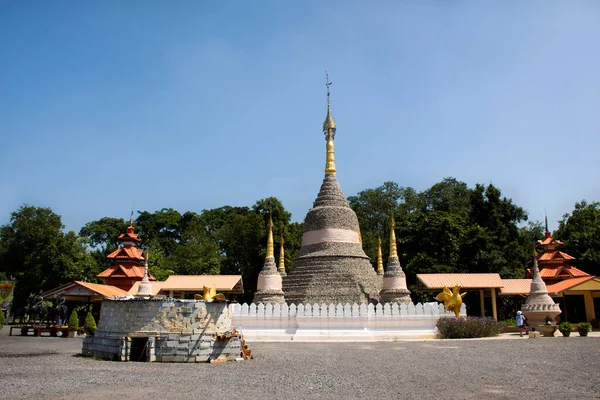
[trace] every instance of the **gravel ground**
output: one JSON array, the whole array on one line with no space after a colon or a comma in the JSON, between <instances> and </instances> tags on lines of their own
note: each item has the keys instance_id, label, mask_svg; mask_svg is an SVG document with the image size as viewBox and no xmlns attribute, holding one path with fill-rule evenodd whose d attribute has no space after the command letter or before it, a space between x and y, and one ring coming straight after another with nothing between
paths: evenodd
<instances>
[{"instance_id":1,"label":"gravel ground","mask_svg":"<svg viewBox=\"0 0 600 400\"><path fill-rule=\"evenodd\" d=\"M498 399L529 398L562 399L567 398L600 399L600 334L593 333L591 337L545 338L534 340L506 334L499 339L467 340L442 340L360 343L250 343L255 360L220 364L179 364L111 362L79 357L81 339L10 337L6 326L0 333L0 399L187 399L191 398L214 399L333 399L346 398L425 399L442 397L452 399Z\"/></svg>"}]
</instances>

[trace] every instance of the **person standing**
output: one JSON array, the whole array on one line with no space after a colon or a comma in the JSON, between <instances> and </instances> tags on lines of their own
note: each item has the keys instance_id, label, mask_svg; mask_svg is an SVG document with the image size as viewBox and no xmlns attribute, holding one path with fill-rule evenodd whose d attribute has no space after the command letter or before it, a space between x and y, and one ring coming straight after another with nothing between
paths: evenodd
<instances>
[{"instance_id":1,"label":"person standing","mask_svg":"<svg viewBox=\"0 0 600 400\"><path fill-rule=\"evenodd\" d=\"M518 310L520 311L517 311L516 319L516 323L517 327L521 329L520 334L521 338L522 337L524 332L526 329L526 319L524 315L523 316L522 311Z\"/></svg>"}]
</instances>

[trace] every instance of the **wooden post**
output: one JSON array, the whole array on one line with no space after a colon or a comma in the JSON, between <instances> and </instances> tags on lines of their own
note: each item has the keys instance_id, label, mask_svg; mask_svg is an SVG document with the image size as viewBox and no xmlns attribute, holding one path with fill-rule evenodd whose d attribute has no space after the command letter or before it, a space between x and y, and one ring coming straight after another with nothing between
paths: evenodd
<instances>
[{"instance_id":1,"label":"wooden post","mask_svg":"<svg viewBox=\"0 0 600 400\"><path fill-rule=\"evenodd\" d=\"M480 303L481 317L485 317L484 299L484 290L482 289L480 289Z\"/></svg>"},{"instance_id":2,"label":"wooden post","mask_svg":"<svg viewBox=\"0 0 600 400\"><path fill-rule=\"evenodd\" d=\"M498 320L497 313L496 294L496 289L494 288L489 289L491 290L492 307L493 317L496 321Z\"/></svg>"},{"instance_id":3,"label":"wooden post","mask_svg":"<svg viewBox=\"0 0 600 400\"><path fill-rule=\"evenodd\" d=\"M587 291L585 292L584 293L584 297L586 314L586 318L587 322L588 322L595 318L594 302L593 299L591 291Z\"/></svg>"}]
</instances>

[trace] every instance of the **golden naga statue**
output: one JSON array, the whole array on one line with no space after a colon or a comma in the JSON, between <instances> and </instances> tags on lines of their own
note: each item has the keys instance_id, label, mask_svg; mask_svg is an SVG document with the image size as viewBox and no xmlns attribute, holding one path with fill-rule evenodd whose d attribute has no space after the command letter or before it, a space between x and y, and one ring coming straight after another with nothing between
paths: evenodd
<instances>
[{"instance_id":1,"label":"golden naga statue","mask_svg":"<svg viewBox=\"0 0 600 400\"><path fill-rule=\"evenodd\" d=\"M203 295L194 294L194 299L196 300L203 300L207 302L211 302L215 301L220 302L226 301L225 296L222 294L217 294L215 285L212 286L214 287L210 288L208 286L204 286L203 289Z\"/></svg>"},{"instance_id":2,"label":"golden naga statue","mask_svg":"<svg viewBox=\"0 0 600 400\"><path fill-rule=\"evenodd\" d=\"M460 294L460 286L455 285L452 291L446 287L443 288L443 291L436 296L435 299L444 303L445 309L453 312L458 319L461 306L463 302L462 299L467 293L467 292Z\"/></svg>"}]
</instances>

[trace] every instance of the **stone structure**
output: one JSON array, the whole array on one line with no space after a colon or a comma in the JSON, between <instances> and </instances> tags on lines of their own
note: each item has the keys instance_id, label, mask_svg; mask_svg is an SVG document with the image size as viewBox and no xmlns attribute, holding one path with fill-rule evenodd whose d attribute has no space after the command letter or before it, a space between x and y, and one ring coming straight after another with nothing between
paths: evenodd
<instances>
[{"instance_id":1,"label":"stone structure","mask_svg":"<svg viewBox=\"0 0 600 400\"><path fill-rule=\"evenodd\" d=\"M273 234L273 223L271 217L269 219L269 229L267 245L267 252L263 268L259 274L257 284L257 290L254 296L254 303L284 303L284 293L282 290L282 277L275 264Z\"/></svg>"},{"instance_id":2,"label":"stone structure","mask_svg":"<svg viewBox=\"0 0 600 400\"><path fill-rule=\"evenodd\" d=\"M388 260L387 268L384 274L382 289L380 293L381 303L411 303L410 292L407 287L406 278L401 266L397 252L397 248L395 232L395 222L393 214L392 217L390 236L390 252Z\"/></svg>"},{"instance_id":3,"label":"stone structure","mask_svg":"<svg viewBox=\"0 0 600 400\"><path fill-rule=\"evenodd\" d=\"M126 291L130 290L135 283L143 279L145 269L142 263L144 259L143 251L135 246L142 241L135 232L133 225L133 212L126 233L119 235L118 239L124 244L106 257L114 263L110 267L98 274L97 278L107 279L107 284ZM151 275L149 275L149 280L157 280Z\"/></svg>"},{"instance_id":4,"label":"stone structure","mask_svg":"<svg viewBox=\"0 0 600 400\"><path fill-rule=\"evenodd\" d=\"M336 125L331 113L328 90L328 105L326 118L323 127L327 143L325 147L327 151L325 177L312 209L308 213L304 222L304 230L301 247L298 256L294 261L291 269L283 281L283 289L288 303L376 303L379 299L380 281L363 249L357 216L349 206L337 180L334 156L334 139L336 131Z\"/></svg>"},{"instance_id":5,"label":"stone structure","mask_svg":"<svg viewBox=\"0 0 600 400\"><path fill-rule=\"evenodd\" d=\"M145 299L117 298L104 301L98 327L94 335L83 339L82 355L123 361L192 362L205 362L216 359L227 360L238 360L244 358L245 346L241 337L235 336L222 340L234 331L232 325L231 314L226 303L207 303L203 301L167 299L163 298Z\"/></svg>"},{"instance_id":6,"label":"stone structure","mask_svg":"<svg viewBox=\"0 0 600 400\"><path fill-rule=\"evenodd\" d=\"M144 276L138 288L138 290L136 296L141 297L149 297L153 295L152 285L149 279L148 268L148 251L146 251L145 260L145 269Z\"/></svg>"},{"instance_id":7,"label":"stone structure","mask_svg":"<svg viewBox=\"0 0 600 400\"><path fill-rule=\"evenodd\" d=\"M550 318L553 322L555 317L561 313L560 308L549 295L545 284L540 275L537 258L534 256L533 278L531 284L529 296L523 306L522 304L522 311L526 318L528 326L533 326L544 325L547 318Z\"/></svg>"},{"instance_id":8,"label":"stone structure","mask_svg":"<svg viewBox=\"0 0 600 400\"><path fill-rule=\"evenodd\" d=\"M284 245L284 241L283 234L280 238L280 254L279 258L278 271L283 278L287 275L285 268L285 262Z\"/></svg>"}]
</instances>

